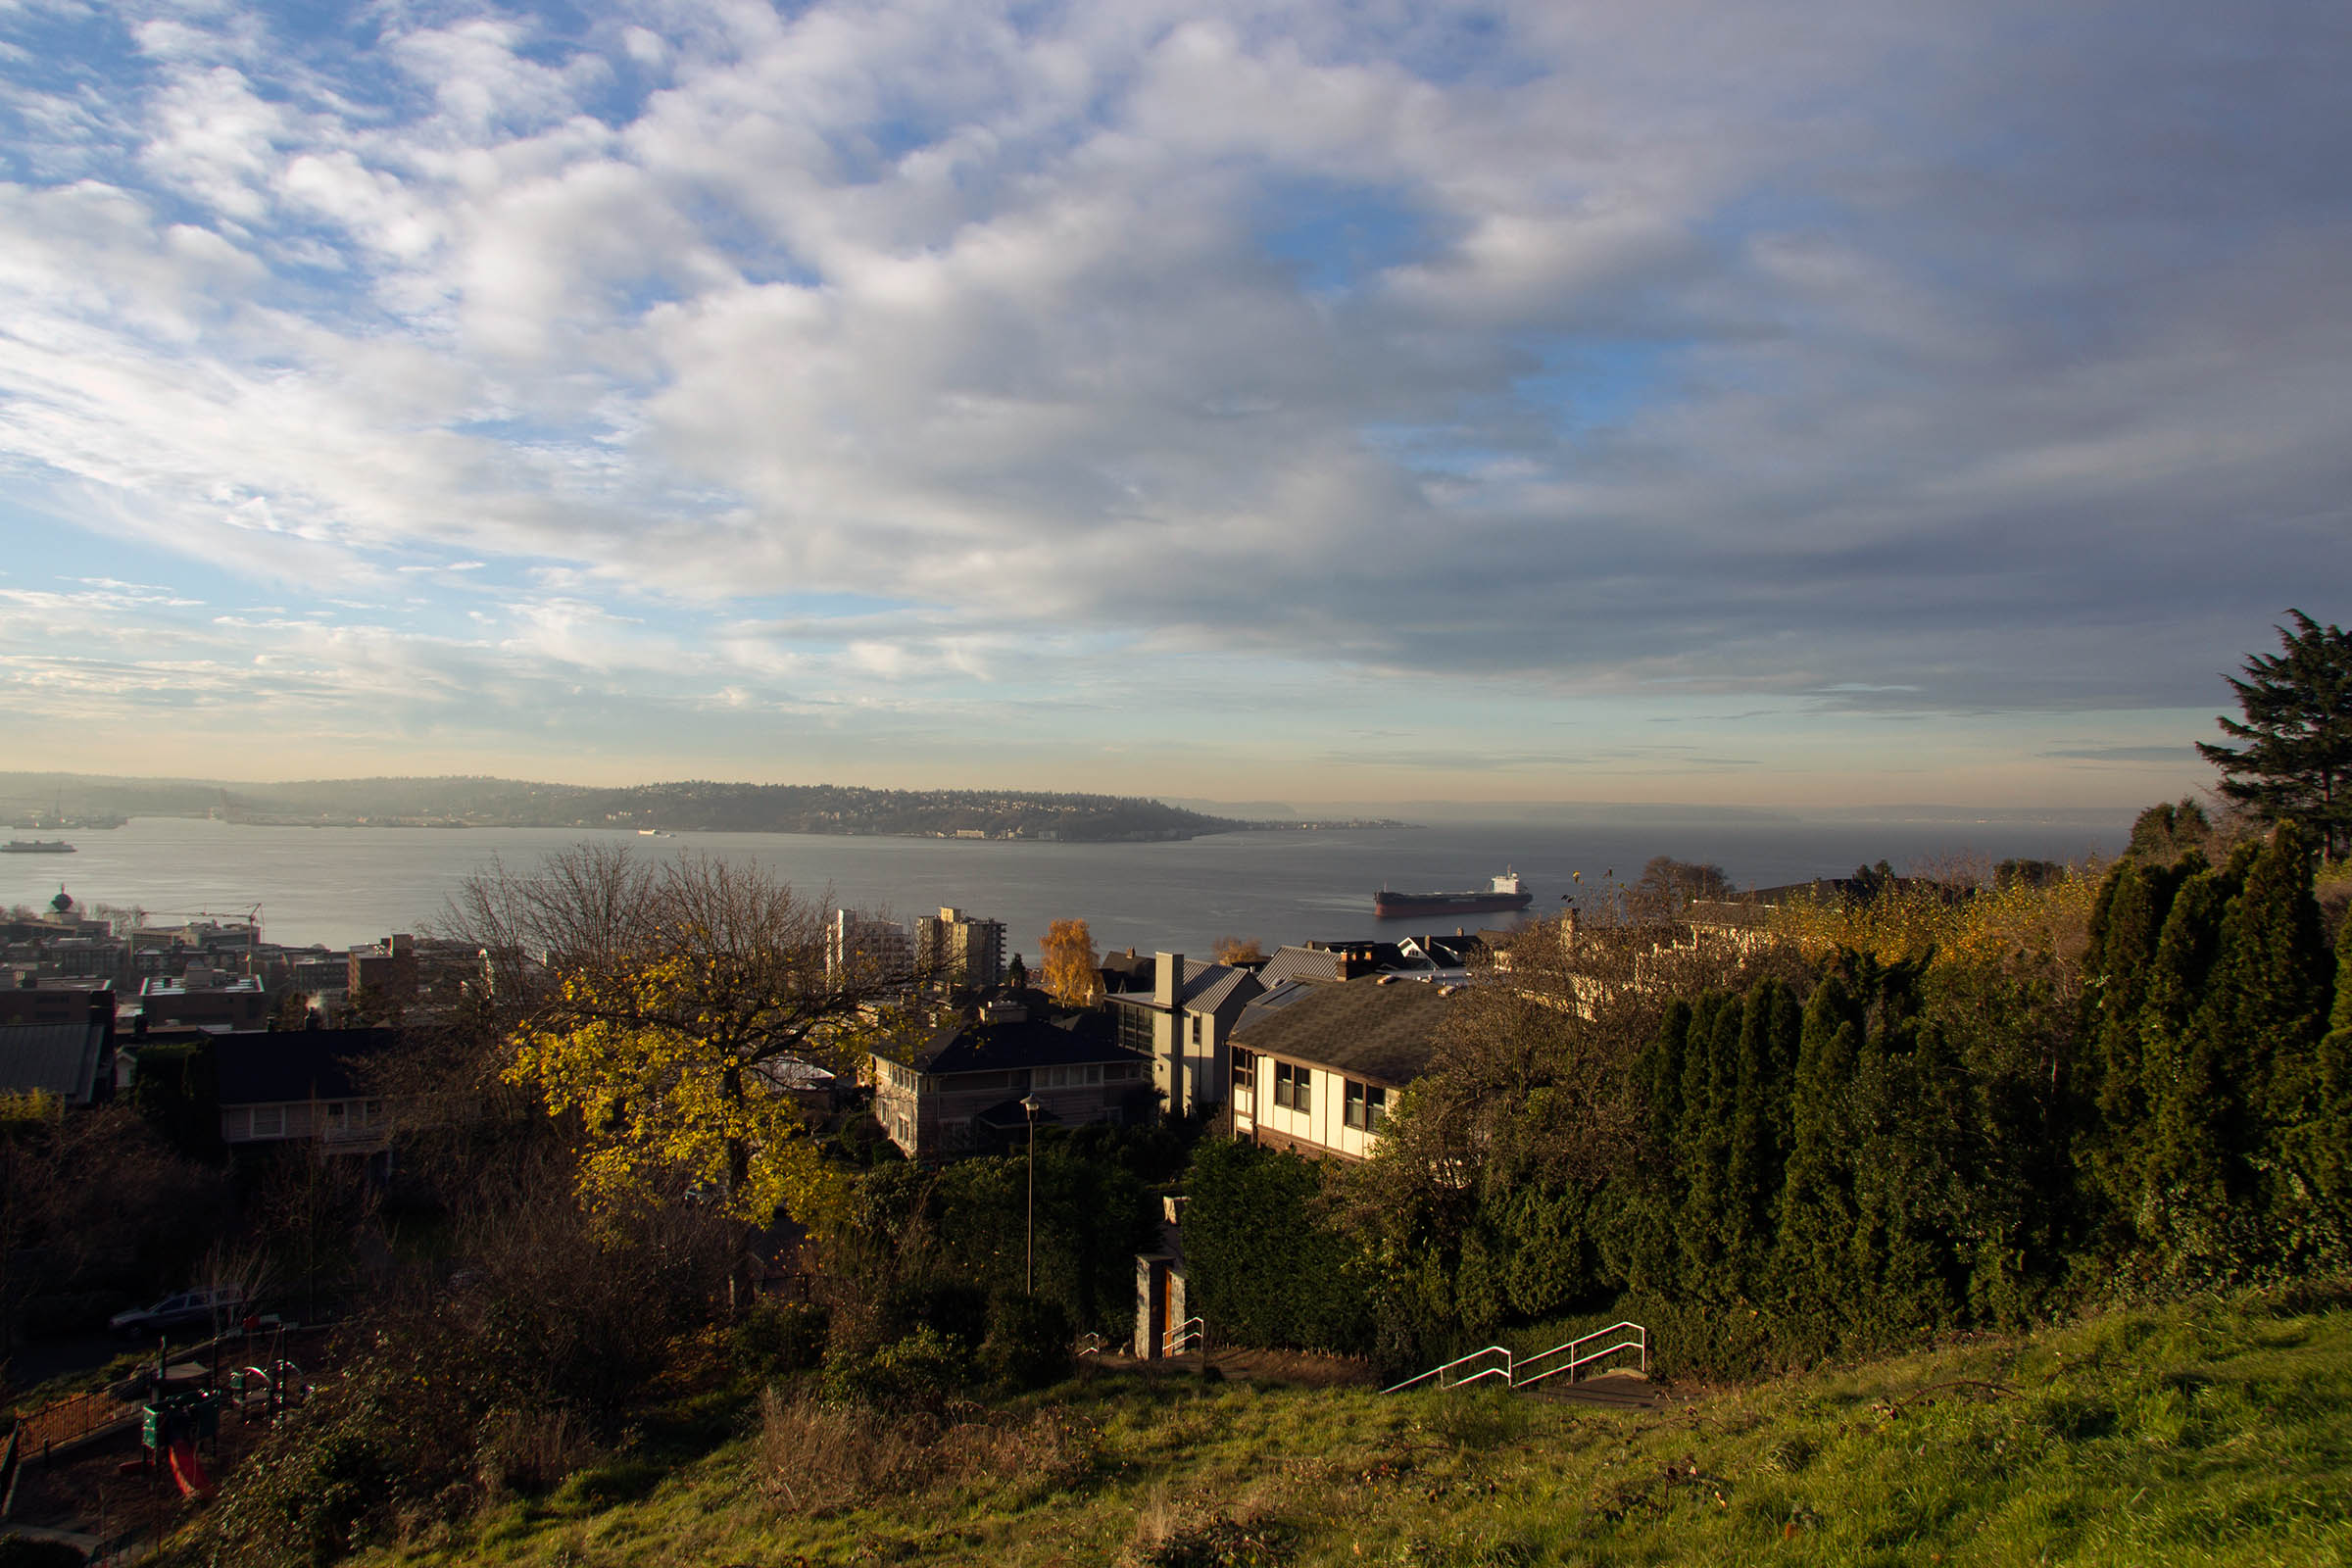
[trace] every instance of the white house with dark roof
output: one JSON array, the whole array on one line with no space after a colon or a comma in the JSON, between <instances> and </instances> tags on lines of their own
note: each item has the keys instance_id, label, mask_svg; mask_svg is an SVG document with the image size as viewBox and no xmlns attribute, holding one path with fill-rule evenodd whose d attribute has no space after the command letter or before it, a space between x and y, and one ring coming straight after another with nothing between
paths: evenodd
<instances>
[{"instance_id":1,"label":"white house with dark roof","mask_svg":"<svg viewBox=\"0 0 2352 1568\"><path fill-rule=\"evenodd\" d=\"M1102 1000L1114 1022L1119 1044L1151 1059L1153 1085L1169 1114L1182 1115L1226 1102L1230 1075L1228 1040L1246 1005L1265 989L1250 969L1187 959L1182 955L1160 953L1155 956L1152 990L1108 995Z\"/></svg>"},{"instance_id":2,"label":"white house with dark roof","mask_svg":"<svg viewBox=\"0 0 2352 1568\"><path fill-rule=\"evenodd\" d=\"M1022 1138L1030 1119L1021 1102L1033 1094L1040 1105L1038 1125L1120 1124L1150 1116L1153 1103L1147 1058L1116 1044L1100 1013L1057 1019L1033 1017L1025 1004L998 1003L978 1021L956 1020L887 1043L871 1053L875 1116L891 1141L910 1158L937 1159L983 1152Z\"/></svg>"},{"instance_id":3,"label":"white house with dark roof","mask_svg":"<svg viewBox=\"0 0 2352 1568\"><path fill-rule=\"evenodd\" d=\"M312 1141L330 1151L377 1155L387 1149L395 1120L396 1103L366 1083L360 1068L366 1060L398 1048L399 1032L388 1027L251 1032L220 1035L212 1041L222 1139L231 1148Z\"/></svg>"},{"instance_id":4,"label":"white house with dark roof","mask_svg":"<svg viewBox=\"0 0 2352 1568\"><path fill-rule=\"evenodd\" d=\"M1343 982L1288 981L1275 985L1246 1007L1230 1041L1234 1136L1258 1144L1304 1153L1361 1159L1374 1150L1394 1097L1426 1070L1457 988L1420 983L1396 975L1377 975Z\"/></svg>"}]
</instances>

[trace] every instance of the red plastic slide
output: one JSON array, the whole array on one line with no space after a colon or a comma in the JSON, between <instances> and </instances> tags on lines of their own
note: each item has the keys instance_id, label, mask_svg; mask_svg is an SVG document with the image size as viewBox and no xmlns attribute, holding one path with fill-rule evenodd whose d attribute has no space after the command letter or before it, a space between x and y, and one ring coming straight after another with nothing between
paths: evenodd
<instances>
[{"instance_id":1,"label":"red plastic slide","mask_svg":"<svg viewBox=\"0 0 2352 1568\"><path fill-rule=\"evenodd\" d=\"M199 1459L192 1441L183 1437L172 1443L167 1450L167 1462L172 1477L183 1496L209 1499L215 1488Z\"/></svg>"}]
</instances>

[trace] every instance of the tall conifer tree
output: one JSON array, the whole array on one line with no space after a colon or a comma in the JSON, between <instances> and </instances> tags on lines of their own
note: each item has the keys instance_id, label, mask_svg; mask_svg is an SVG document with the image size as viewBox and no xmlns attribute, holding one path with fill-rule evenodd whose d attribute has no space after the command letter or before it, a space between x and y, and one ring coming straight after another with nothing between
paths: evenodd
<instances>
[{"instance_id":1,"label":"tall conifer tree","mask_svg":"<svg viewBox=\"0 0 2352 1568\"><path fill-rule=\"evenodd\" d=\"M1804 1011L1793 1086L1790 1145L1783 1191L1778 1248L1779 1267L1785 1293L1796 1311L1842 1318L1851 1309L1856 1286L1852 1268L1855 1226L1852 1156L1857 1137L1851 1102L1865 1028L1863 1007L1842 976L1833 972L1819 983Z\"/></svg>"},{"instance_id":2,"label":"tall conifer tree","mask_svg":"<svg viewBox=\"0 0 2352 1568\"><path fill-rule=\"evenodd\" d=\"M2347 915L2338 935L2330 1026L2317 1053L2309 1111L2283 1139L2286 1161L2309 1185L2314 1215L2313 1230L2320 1255L2312 1260L2318 1265L2341 1268L2352 1261L2352 915Z\"/></svg>"},{"instance_id":3,"label":"tall conifer tree","mask_svg":"<svg viewBox=\"0 0 2352 1568\"><path fill-rule=\"evenodd\" d=\"M2210 981L2220 956L2225 916L2243 880L2252 856L2240 853L2227 866L2190 875L2172 902L2150 969L2141 1029L2147 1134L2134 1215L2144 1243L2154 1248L2159 1268L2174 1275L2202 1276L2225 1270L2233 1175L2228 1134L2231 1112L2223 1100L2229 1084L2221 1068Z\"/></svg>"},{"instance_id":4,"label":"tall conifer tree","mask_svg":"<svg viewBox=\"0 0 2352 1568\"><path fill-rule=\"evenodd\" d=\"M2142 1051L2142 1016L2159 941L2180 876L2177 869L2126 862L2108 877L2092 923L2090 951L2085 957L2084 1031L2090 1084L2085 1088L2096 1112L2087 1138L2091 1182L2105 1200L2128 1213L2135 1203L2145 1158L2148 1104Z\"/></svg>"},{"instance_id":5,"label":"tall conifer tree","mask_svg":"<svg viewBox=\"0 0 2352 1568\"><path fill-rule=\"evenodd\" d=\"M2225 1045L2234 1102L2248 1122L2236 1130L2238 1148L2248 1155L2259 1155L2269 1129L2297 1119L2311 1082L2317 1045L2327 1026L2332 964L2312 886L2313 849L2308 837L2291 823L2276 828L2252 866L2225 921L2212 988L2217 1036Z\"/></svg>"}]
</instances>

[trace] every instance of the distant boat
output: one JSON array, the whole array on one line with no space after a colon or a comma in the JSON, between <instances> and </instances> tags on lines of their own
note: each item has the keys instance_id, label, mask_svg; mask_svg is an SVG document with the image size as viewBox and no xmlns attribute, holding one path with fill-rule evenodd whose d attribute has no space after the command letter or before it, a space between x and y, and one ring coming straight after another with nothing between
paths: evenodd
<instances>
[{"instance_id":1,"label":"distant boat","mask_svg":"<svg viewBox=\"0 0 2352 1568\"><path fill-rule=\"evenodd\" d=\"M669 831L657 829L637 829L638 836L653 838L669 838L675 835Z\"/></svg>"},{"instance_id":2,"label":"distant boat","mask_svg":"<svg viewBox=\"0 0 2352 1568\"><path fill-rule=\"evenodd\" d=\"M11 854L65 854L77 853L75 847L63 841L12 841L0 847L0 853Z\"/></svg>"},{"instance_id":3,"label":"distant boat","mask_svg":"<svg viewBox=\"0 0 2352 1568\"><path fill-rule=\"evenodd\" d=\"M1375 895L1374 917L1383 919L1429 915L1525 909L1534 899L1515 872L1508 870L1493 878L1488 891L1402 893L1384 889Z\"/></svg>"}]
</instances>

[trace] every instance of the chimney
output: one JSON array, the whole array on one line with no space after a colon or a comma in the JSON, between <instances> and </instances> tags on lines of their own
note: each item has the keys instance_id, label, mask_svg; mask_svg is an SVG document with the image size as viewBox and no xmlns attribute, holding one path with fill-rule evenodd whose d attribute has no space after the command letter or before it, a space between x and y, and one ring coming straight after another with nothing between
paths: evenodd
<instances>
[{"instance_id":1,"label":"chimney","mask_svg":"<svg viewBox=\"0 0 2352 1568\"><path fill-rule=\"evenodd\" d=\"M1156 1005L1173 1008L1181 993L1184 962L1183 955L1162 952L1155 955L1155 974L1153 1000Z\"/></svg>"}]
</instances>

